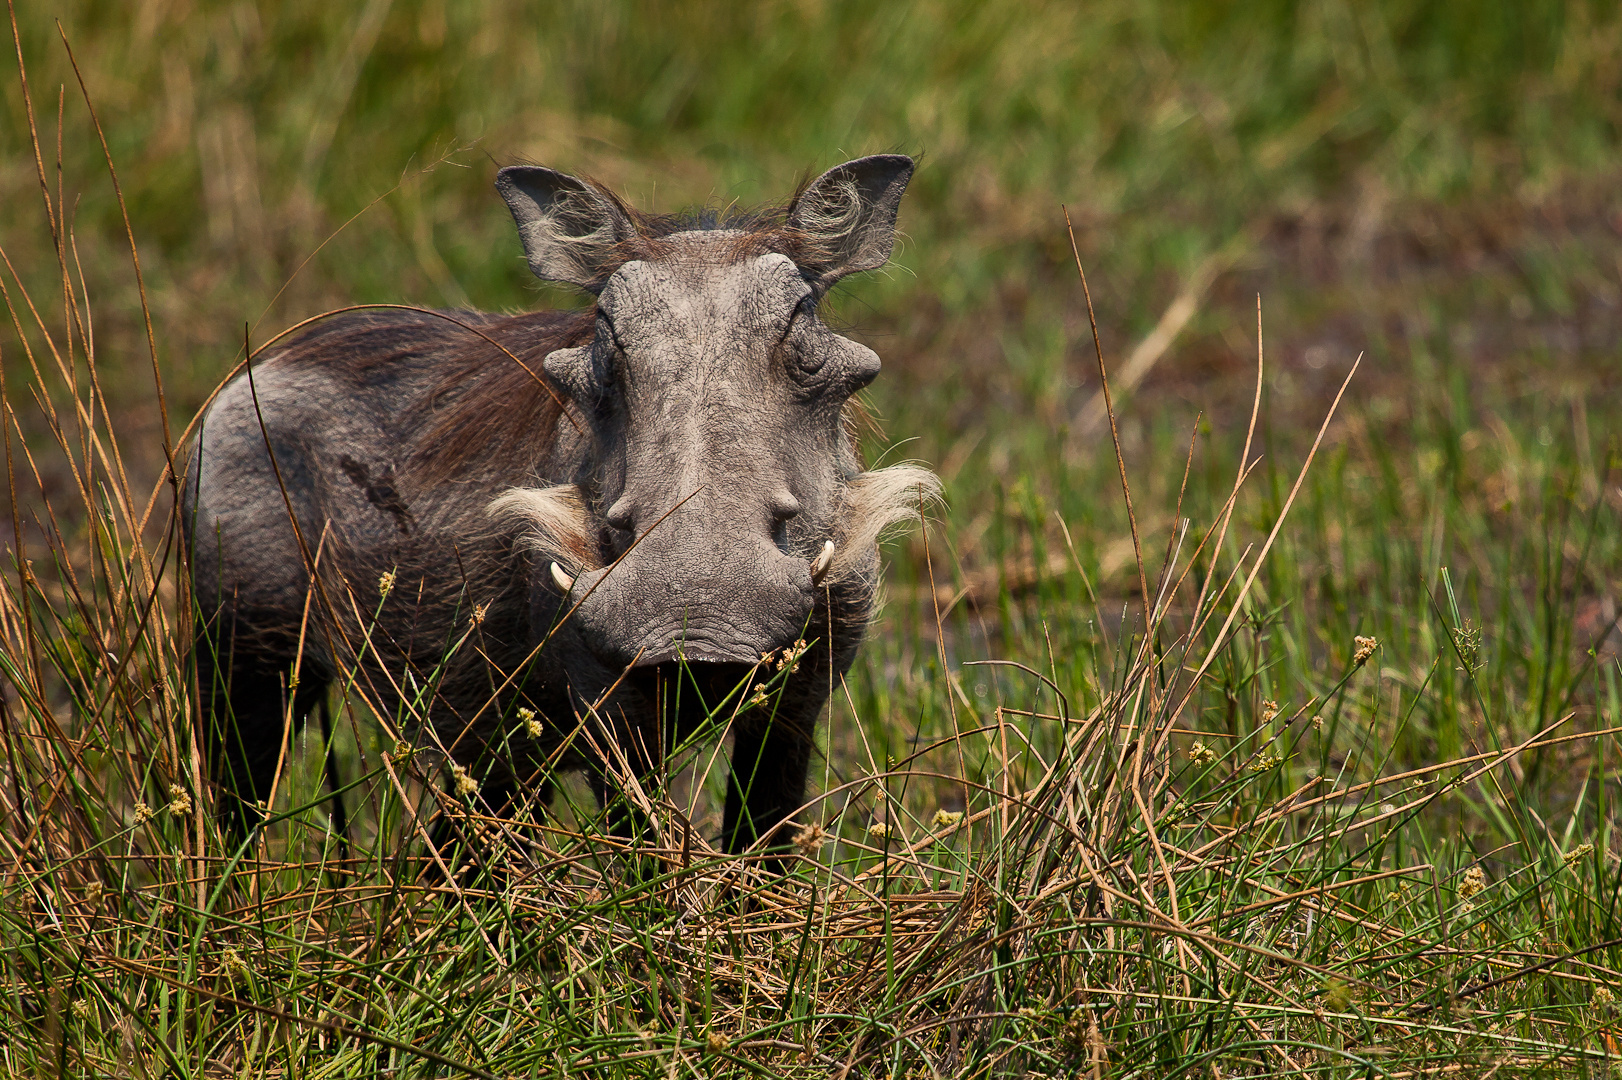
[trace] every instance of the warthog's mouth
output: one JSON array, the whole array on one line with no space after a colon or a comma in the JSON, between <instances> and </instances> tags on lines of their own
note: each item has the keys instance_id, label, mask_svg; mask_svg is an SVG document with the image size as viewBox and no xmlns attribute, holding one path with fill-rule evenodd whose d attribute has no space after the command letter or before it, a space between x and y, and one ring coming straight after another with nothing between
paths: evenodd
<instances>
[{"instance_id":1,"label":"warthog's mouth","mask_svg":"<svg viewBox=\"0 0 1622 1080\"><path fill-rule=\"evenodd\" d=\"M660 713L685 729L709 719L722 723L744 709L757 687L771 675L770 668L731 661L706 661L689 656L683 659L670 658L660 662L639 664L625 675L628 685L656 706Z\"/></svg>"}]
</instances>

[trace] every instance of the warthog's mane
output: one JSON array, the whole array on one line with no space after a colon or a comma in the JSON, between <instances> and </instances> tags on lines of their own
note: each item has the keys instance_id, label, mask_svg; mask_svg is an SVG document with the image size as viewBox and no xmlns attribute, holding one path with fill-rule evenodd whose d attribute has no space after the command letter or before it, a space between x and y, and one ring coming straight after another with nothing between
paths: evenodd
<instances>
[{"instance_id":1,"label":"warthog's mane","mask_svg":"<svg viewBox=\"0 0 1622 1080\"><path fill-rule=\"evenodd\" d=\"M563 394L549 383L542 367L545 357L554 350L584 345L593 335L593 309L582 311L547 311L507 316L449 311L436 349L442 361L436 384L417 404L417 435L401 471L407 484L419 489L436 484L475 481L511 472L517 462L535 469L544 468L566 413Z\"/></svg>"},{"instance_id":2,"label":"warthog's mane","mask_svg":"<svg viewBox=\"0 0 1622 1080\"><path fill-rule=\"evenodd\" d=\"M565 410L561 394L547 382L541 364L549 352L586 343L593 333L593 310L553 310L511 315L470 310L431 310L389 306L338 311L299 333L264 361L336 369L345 380L362 385L406 377L396 422L403 435L403 452L396 466L403 487L419 492L438 483L478 479L481 473L510 472L514 461L542 462L553 445Z\"/></svg>"}]
</instances>

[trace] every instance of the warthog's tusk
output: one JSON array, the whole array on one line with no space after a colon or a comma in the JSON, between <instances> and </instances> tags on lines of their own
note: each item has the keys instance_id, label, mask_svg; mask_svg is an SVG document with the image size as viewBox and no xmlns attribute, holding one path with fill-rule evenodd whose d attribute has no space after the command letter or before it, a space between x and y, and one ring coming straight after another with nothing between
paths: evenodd
<instances>
[{"instance_id":1,"label":"warthog's tusk","mask_svg":"<svg viewBox=\"0 0 1622 1080\"><path fill-rule=\"evenodd\" d=\"M552 578L564 593L571 592L575 580L563 570L557 562L553 561L550 567Z\"/></svg>"},{"instance_id":2,"label":"warthog's tusk","mask_svg":"<svg viewBox=\"0 0 1622 1080\"><path fill-rule=\"evenodd\" d=\"M819 584L831 566L835 550L834 541L826 540L821 552L812 563L810 572L813 583Z\"/></svg>"}]
</instances>

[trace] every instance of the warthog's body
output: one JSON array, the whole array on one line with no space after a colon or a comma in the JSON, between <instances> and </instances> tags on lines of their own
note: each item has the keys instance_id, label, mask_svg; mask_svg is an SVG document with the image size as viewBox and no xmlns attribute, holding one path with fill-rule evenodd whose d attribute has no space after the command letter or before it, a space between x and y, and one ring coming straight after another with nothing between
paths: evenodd
<instances>
[{"instance_id":1,"label":"warthog's body","mask_svg":"<svg viewBox=\"0 0 1622 1080\"><path fill-rule=\"evenodd\" d=\"M201 623L199 657L213 761L228 822L244 831L271 787L288 714L302 719L338 672L354 670L372 703L433 738L476 777L497 808L546 764L588 768L605 802L615 759L644 774L735 686L754 679L718 711L736 735L725 842L735 852L767 833L801 805L815 723L832 685L851 663L871 610L880 531L934 492L934 478L919 468L862 473L845 425L846 400L879 371L878 357L821 324L816 303L841 275L882 265L891 252L896 207L913 166L908 158L879 157L848 163L809 185L786 211L741 219L642 217L599 188L542 168L506 168L498 178L536 274L597 293L592 310L518 315L371 310L337 316L261 359L220 393L194 452L186 498ZM803 640L797 667L776 662Z\"/></svg>"}]
</instances>

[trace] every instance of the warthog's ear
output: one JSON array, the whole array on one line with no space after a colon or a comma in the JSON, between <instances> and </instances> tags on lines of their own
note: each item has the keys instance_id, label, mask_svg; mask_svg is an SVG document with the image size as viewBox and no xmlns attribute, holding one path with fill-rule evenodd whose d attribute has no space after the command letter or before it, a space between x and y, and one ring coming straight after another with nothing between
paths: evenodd
<instances>
[{"instance_id":1,"label":"warthog's ear","mask_svg":"<svg viewBox=\"0 0 1622 1080\"><path fill-rule=\"evenodd\" d=\"M806 234L811 248L800 260L801 267L813 274L819 287L825 289L846 275L880 267L887 262L893 249L898 206L916 165L910 157L899 155L877 155L851 161L829 170L799 193L789 210L788 224Z\"/></svg>"},{"instance_id":2,"label":"warthog's ear","mask_svg":"<svg viewBox=\"0 0 1622 1080\"><path fill-rule=\"evenodd\" d=\"M612 194L587 182L548 168L533 166L509 166L498 171L496 186L514 216L530 268L542 280L574 284L596 293L624 257L619 245L638 235L629 214Z\"/></svg>"}]
</instances>

